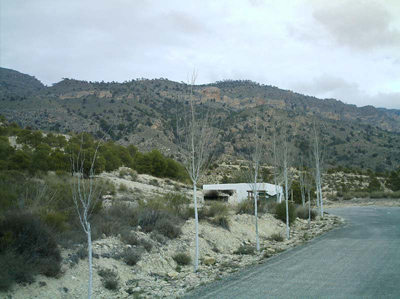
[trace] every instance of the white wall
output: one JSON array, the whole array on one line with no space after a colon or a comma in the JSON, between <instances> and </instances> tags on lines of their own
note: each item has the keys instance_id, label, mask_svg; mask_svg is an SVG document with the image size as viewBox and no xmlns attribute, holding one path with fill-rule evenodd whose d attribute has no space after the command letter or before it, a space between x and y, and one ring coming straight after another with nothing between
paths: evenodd
<instances>
[{"instance_id":1,"label":"white wall","mask_svg":"<svg viewBox=\"0 0 400 299\"><path fill-rule=\"evenodd\" d=\"M237 202L240 202L247 199L248 193L247 191L252 189L250 186L254 184L242 183L238 183L240 184L213 184L203 185L203 191L210 190L236 190ZM266 183L258 183L257 185L257 189L260 190L265 191L269 194L273 196L276 194L275 185ZM282 187L278 186L278 190L280 190L280 198L279 203L282 199Z\"/></svg>"}]
</instances>

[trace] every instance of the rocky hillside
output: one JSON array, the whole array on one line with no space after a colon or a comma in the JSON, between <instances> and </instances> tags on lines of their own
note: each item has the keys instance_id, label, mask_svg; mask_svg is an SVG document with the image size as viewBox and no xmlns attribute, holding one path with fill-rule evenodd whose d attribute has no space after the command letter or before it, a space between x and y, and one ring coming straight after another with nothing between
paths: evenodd
<instances>
[{"instance_id":1,"label":"rocky hillside","mask_svg":"<svg viewBox=\"0 0 400 299\"><path fill-rule=\"evenodd\" d=\"M326 163L328 167L340 165L355 168L370 168L376 171L382 171L395 168L400 165L400 116L398 110L379 109L369 106L358 108L333 99L323 100L270 86L262 85L249 81L227 81L195 86L195 96L199 111L213 111L213 125L219 133L216 143L216 156L229 161L245 156L250 147L253 118L256 113L266 123L267 141L271 146L273 131L275 126L279 137L287 133L293 142L295 156L310 149L310 135L313 121L317 124L325 150ZM113 125L112 129L109 133L110 137L122 144L134 144L143 150L158 148L164 153L173 156L178 152L176 133L177 116L182 114L189 91L188 85L161 78L150 80L142 78L121 83L111 82L87 82L67 78L51 86L45 86L33 77L10 70L0 68L0 113L10 120L25 126L51 131L88 131L101 136Z\"/></svg>"}]
</instances>

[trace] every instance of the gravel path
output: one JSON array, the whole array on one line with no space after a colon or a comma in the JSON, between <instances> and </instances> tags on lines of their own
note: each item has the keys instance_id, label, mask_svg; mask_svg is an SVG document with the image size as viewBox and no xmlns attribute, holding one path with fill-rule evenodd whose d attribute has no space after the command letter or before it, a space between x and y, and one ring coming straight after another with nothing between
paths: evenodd
<instances>
[{"instance_id":1,"label":"gravel path","mask_svg":"<svg viewBox=\"0 0 400 299\"><path fill-rule=\"evenodd\" d=\"M400 298L400 208L396 207L389 208L383 207L347 207L327 210L328 212L342 217L347 220L347 225L329 232L310 242L283 253L270 259L265 263L247 269L209 285L204 286L187 294L185 298L342 298Z\"/></svg>"}]
</instances>

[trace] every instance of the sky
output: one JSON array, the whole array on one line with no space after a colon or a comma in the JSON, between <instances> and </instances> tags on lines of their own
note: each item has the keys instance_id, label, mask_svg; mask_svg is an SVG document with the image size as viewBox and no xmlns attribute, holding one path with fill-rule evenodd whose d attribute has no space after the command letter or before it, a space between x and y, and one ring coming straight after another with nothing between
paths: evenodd
<instances>
[{"instance_id":1,"label":"sky","mask_svg":"<svg viewBox=\"0 0 400 299\"><path fill-rule=\"evenodd\" d=\"M48 86L65 78L93 81L112 81L121 82L139 78L167 78L174 81L187 82L188 73L195 68L198 72L197 84L210 83L226 79L246 79L321 98L334 98L350 104L400 109L400 0L300 0L281 1L271 0L167 0L0 0L0 66L33 75Z\"/></svg>"}]
</instances>

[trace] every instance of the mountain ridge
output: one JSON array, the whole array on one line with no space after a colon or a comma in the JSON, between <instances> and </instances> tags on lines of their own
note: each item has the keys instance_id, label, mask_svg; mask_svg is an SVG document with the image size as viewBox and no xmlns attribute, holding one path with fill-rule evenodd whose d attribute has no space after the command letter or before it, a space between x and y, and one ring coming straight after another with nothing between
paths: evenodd
<instances>
[{"instance_id":1,"label":"mountain ridge","mask_svg":"<svg viewBox=\"0 0 400 299\"><path fill-rule=\"evenodd\" d=\"M358 107L333 99L320 99L272 86L260 84L249 80L226 80L208 84L194 85L195 100L199 111L211 110L216 121L214 126L219 133L217 145L217 156L243 157L251 143L248 136L251 131L251 119L257 112L267 125L267 133L271 133L272 127L277 125L293 137L296 154L309 147L310 126L313 121L317 123L331 158L328 164L331 166L347 164L363 168L367 166L380 169L393 168L400 164L399 158L400 136L400 110L377 108L370 106ZM143 150L148 150L157 147L166 154L175 155L179 150L176 137L176 121L183 112L184 104L189 94L189 85L164 79L143 79L120 82L91 82L66 78L50 86L39 85L36 78L14 71L0 68L0 113L23 126L56 131L88 131L100 135L106 131L107 126L114 125L110 137L121 143L133 143ZM271 142L270 134L267 142Z\"/></svg>"}]
</instances>

